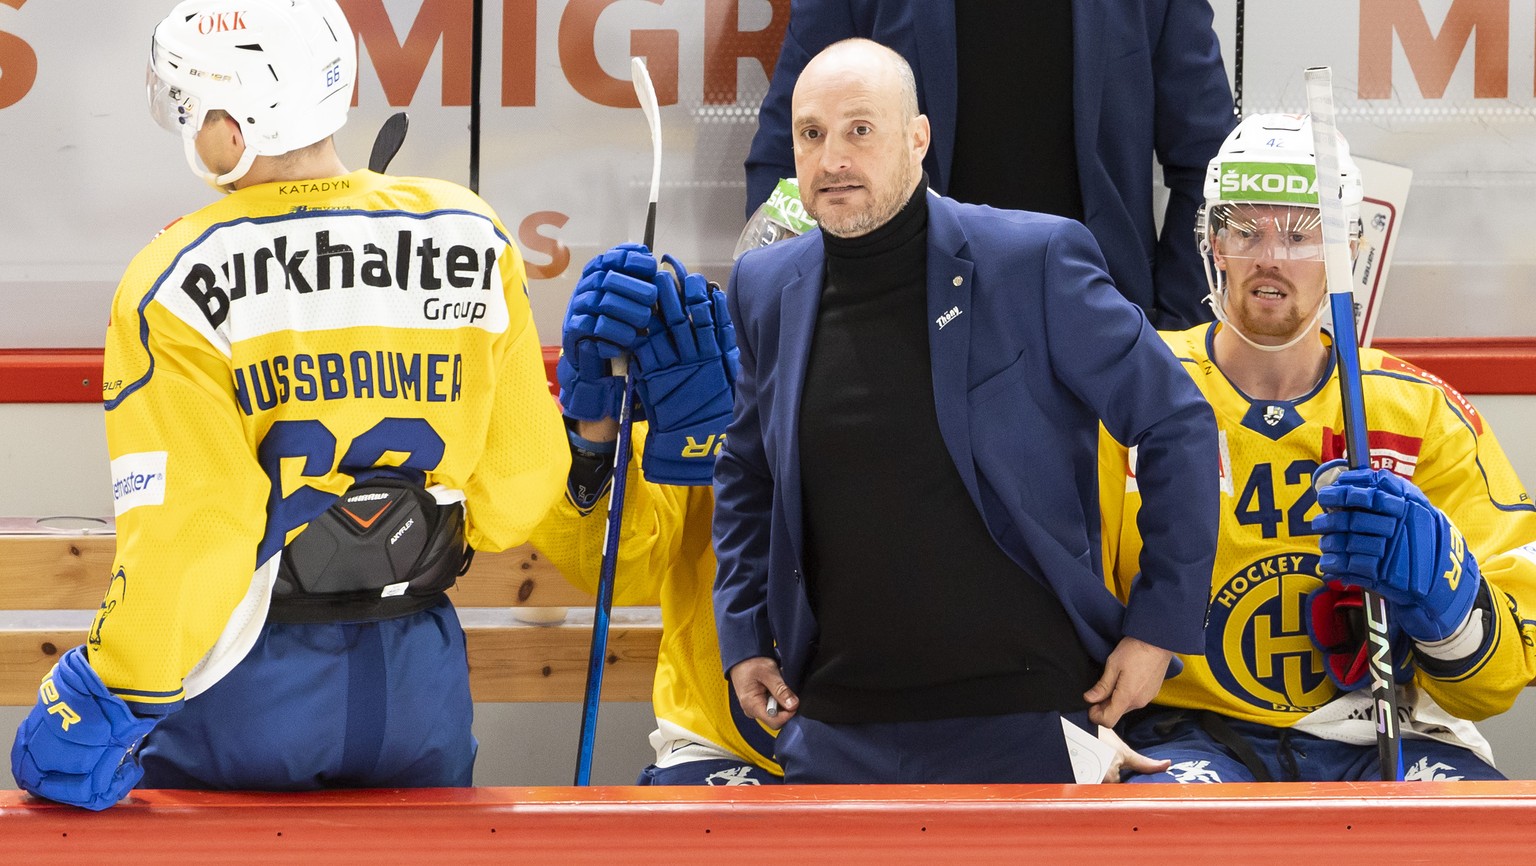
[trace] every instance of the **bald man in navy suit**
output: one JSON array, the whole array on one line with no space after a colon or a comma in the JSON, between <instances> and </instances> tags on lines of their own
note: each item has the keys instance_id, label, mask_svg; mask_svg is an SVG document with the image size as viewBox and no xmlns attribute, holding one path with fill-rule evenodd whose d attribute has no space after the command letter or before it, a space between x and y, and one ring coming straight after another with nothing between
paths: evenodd
<instances>
[{"instance_id":1,"label":"bald man in navy suit","mask_svg":"<svg viewBox=\"0 0 1536 866\"><path fill-rule=\"evenodd\" d=\"M931 192L921 166L930 140L910 69L898 54L866 39L832 45L808 64L794 91L792 126L801 199L821 228L741 256L727 293L741 354L733 418L715 468L716 615L724 667L745 713L781 731L776 748L788 782L1074 782L1062 723L1093 733L1155 696L1176 652L1199 652L1217 535L1216 428L1211 410L1142 313L1115 291L1093 238L1080 223L1058 217L961 204ZM1110 594L1102 577L1096 480L1099 419L1118 441L1139 447L1144 570L1127 606Z\"/></svg>"}]
</instances>

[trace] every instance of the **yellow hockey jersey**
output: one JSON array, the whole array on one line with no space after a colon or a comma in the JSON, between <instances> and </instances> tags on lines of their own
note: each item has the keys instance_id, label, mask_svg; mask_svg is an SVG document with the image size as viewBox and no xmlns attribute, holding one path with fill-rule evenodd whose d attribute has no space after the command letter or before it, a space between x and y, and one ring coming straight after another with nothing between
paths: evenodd
<instances>
[{"instance_id":1,"label":"yellow hockey jersey","mask_svg":"<svg viewBox=\"0 0 1536 866\"><path fill-rule=\"evenodd\" d=\"M1252 400L1233 386L1211 360L1210 344L1218 325L1203 325L1187 331L1161 334L1213 407L1219 427L1219 454L1213 456L1222 494L1220 537L1211 590L1204 656L1182 656L1183 672L1165 683L1155 702L1167 706L1204 709L1266 725L1290 727L1339 695L1307 633L1304 604L1307 593L1320 586L1318 538L1308 524L1318 514L1311 474L1320 462L1345 456L1337 373L1333 369L1312 392L1293 401ZM1506 710L1536 674L1536 624L1524 614L1536 610L1536 511L1484 418L1463 396L1437 377L1378 350L1360 350L1372 466L1400 474L1421 488L1466 536L1492 594L1494 613L1487 650L1463 664L1456 675L1442 679L1417 671L1415 684L1455 717L1477 720ZM1105 573L1112 587L1123 599L1134 576L1141 545L1134 520L1139 504L1133 456L1101 431L1100 469Z\"/></svg>"},{"instance_id":2,"label":"yellow hockey jersey","mask_svg":"<svg viewBox=\"0 0 1536 866\"><path fill-rule=\"evenodd\" d=\"M782 771L772 759L773 735L742 713L722 668L711 593L717 565L711 538L714 501L712 488L653 484L639 472L648 426L642 422L633 426L634 452L627 477L614 591L615 605L661 605L663 628L652 698L660 733L652 738L662 764L673 750L686 749L687 741L706 747L699 752L734 756L782 776ZM595 594L606 531L607 495L585 513L567 496L561 499L529 539L575 586Z\"/></svg>"},{"instance_id":3,"label":"yellow hockey jersey","mask_svg":"<svg viewBox=\"0 0 1536 866\"><path fill-rule=\"evenodd\" d=\"M548 392L520 255L487 203L451 182L359 172L328 179L260 184L240 190L170 225L134 258L116 292L106 339L103 390L118 536L112 584L88 636L90 662L110 689L145 712L164 711L207 688L243 658L263 624L281 548L353 482L353 473L374 466L401 466L432 489L439 502L464 501L468 541L478 549L499 550L522 543L559 493L570 461L557 407Z\"/></svg>"}]
</instances>

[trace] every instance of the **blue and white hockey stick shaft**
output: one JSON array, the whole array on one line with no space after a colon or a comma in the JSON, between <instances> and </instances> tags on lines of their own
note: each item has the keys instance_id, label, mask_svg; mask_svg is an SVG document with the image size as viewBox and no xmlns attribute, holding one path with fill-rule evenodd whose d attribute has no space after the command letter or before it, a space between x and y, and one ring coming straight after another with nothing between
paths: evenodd
<instances>
[{"instance_id":1,"label":"blue and white hockey stick shaft","mask_svg":"<svg viewBox=\"0 0 1536 866\"><path fill-rule=\"evenodd\" d=\"M583 706L575 784L579 786L589 785L594 752L603 675L606 662L608 638L628 469L631 458L633 386L627 355L611 361L612 374L624 377L624 386L618 421L619 426L604 542L597 592ZM649 125L653 157L649 199L643 242L648 249L653 248L659 187L662 149L657 98L644 58L634 57L631 64L634 88Z\"/></svg>"},{"instance_id":2,"label":"blue and white hockey stick shaft","mask_svg":"<svg viewBox=\"0 0 1536 866\"><path fill-rule=\"evenodd\" d=\"M1348 231L1343 207L1330 67L1309 67L1305 72L1308 109L1311 119L1324 247L1324 259L1343 412L1348 463L1352 469L1370 469L1370 456L1353 300ZM1386 601L1376 593L1364 593L1369 645L1369 667L1382 780L1396 781L1404 778Z\"/></svg>"}]
</instances>

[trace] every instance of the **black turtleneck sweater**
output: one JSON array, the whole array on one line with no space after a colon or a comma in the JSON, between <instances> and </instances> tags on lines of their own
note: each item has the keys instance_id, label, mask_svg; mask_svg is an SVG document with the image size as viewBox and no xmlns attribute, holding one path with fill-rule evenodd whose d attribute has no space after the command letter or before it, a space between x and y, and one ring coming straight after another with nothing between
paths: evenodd
<instances>
[{"instance_id":1,"label":"black turtleneck sweater","mask_svg":"<svg viewBox=\"0 0 1536 866\"><path fill-rule=\"evenodd\" d=\"M938 426L930 367L926 299L927 179L891 221L860 238L825 235L826 273L804 385L799 426L807 588L821 631L801 693L801 712L813 719L836 723L889 722L1083 708L1082 694L1098 676L1058 599L999 549L962 482Z\"/></svg>"},{"instance_id":2,"label":"black turtleneck sweater","mask_svg":"<svg viewBox=\"0 0 1536 866\"><path fill-rule=\"evenodd\" d=\"M1073 88L1074 52L1072 0L957 0L954 4L957 55L956 124L949 185L946 194L960 201L1053 214L1079 220L1084 218L1075 136ZM1087 26L1105 26L1091 21Z\"/></svg>"}]
</instances>

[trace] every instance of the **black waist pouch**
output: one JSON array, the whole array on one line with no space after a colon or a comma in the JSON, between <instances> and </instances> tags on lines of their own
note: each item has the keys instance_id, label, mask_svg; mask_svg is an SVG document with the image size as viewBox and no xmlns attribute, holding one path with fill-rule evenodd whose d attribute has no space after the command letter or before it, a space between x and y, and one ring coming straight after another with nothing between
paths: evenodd
<instances>
[{"instance_id":1,"label":"black waist pouch","mask_svg":"<svg viewBox=\"0 0 1536 866\"><path fill-rule=\"evenodd\" d=\"M473 551L465 546L462 504L439 505L425 488L392 479L377 479L351 488L284 548L268 618L276 622L324 622L382 620L406 615L431 607L468 567Z\"/></svg>"}]
</instances>

